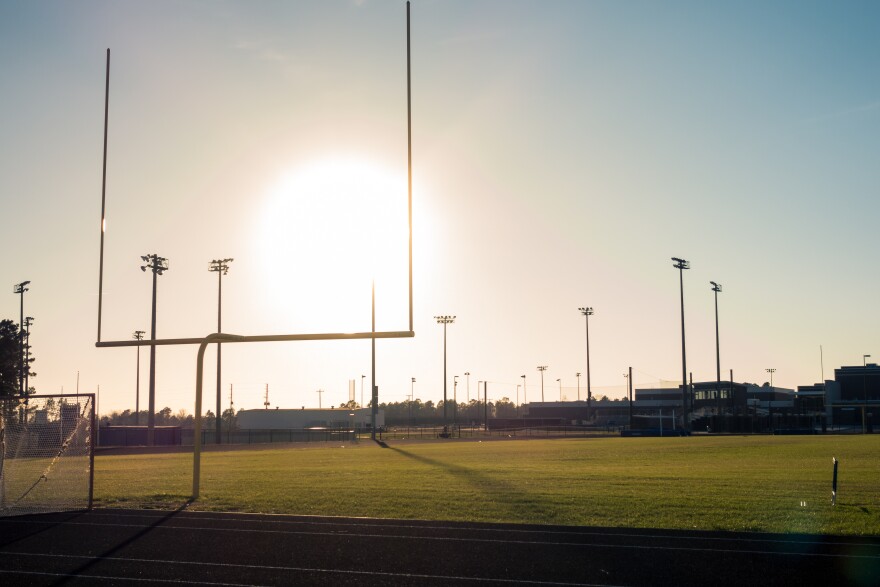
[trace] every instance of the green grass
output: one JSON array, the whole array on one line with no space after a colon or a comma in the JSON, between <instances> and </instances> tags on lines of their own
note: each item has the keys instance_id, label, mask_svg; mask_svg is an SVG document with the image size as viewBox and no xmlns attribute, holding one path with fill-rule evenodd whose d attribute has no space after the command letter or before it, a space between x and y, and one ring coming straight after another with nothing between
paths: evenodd
<instances>
[{"instance_id":1,"label":"green grass","mask_svg":"<svg viewBox=\"0 0 880 587\"><path fill-rule=\"evenodd\" d=\"M366 440L357 445L209 452L203 454L201 496L189 509L398 518L652 528L821 533L848 535L880 535L880 436L724 437L559 439L489 441L391 442L386 449ZM192 455L181 453L97 457L94 489L96 505L108 507L178 507L186 501L191 491ZM838 505L830 505L832 456L840 459Z\"/></svg>"}]
</instances>

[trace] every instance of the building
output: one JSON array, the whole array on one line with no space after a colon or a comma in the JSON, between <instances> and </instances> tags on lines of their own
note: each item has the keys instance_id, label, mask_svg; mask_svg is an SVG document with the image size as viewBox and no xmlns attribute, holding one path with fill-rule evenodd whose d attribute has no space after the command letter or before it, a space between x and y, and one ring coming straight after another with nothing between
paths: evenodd
<instances>
[{"instance_id":1,"label":"building","mask_svg":"<svg viewBox=\"0 0 880 587\"><path fill-rule=\"evenodd\" d=\"M862 366L842 366L834 371L835 375L834 381L826 381L824 401L828 426L839 428L852 428L866 432L873 432L873 415L880 412L880 367L874 363L869 363Z\"/></svg>"},{"instance_id":2,"label":"building","mask_svg":"<svg viewBox=\"0 0 880 587\"><path fill-rule=\"evenodd\" d=\"M353 425L356 429L367 430L371 428L371 408L348 409L342 408L318 409L303 409L263 409L241 410L236 415L238 428L244 430L271 430L325 428L336 428L351 429ZM384 410L379 409L376 419L377 428L385 427Z\"/></svg>"}]
</instances>

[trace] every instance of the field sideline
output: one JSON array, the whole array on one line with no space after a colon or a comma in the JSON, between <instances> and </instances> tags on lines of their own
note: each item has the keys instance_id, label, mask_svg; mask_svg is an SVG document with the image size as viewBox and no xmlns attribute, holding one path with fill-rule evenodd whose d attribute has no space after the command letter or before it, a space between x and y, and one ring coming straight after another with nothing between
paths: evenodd
<instances>
[{"instance_id":1,"label":"field sideline","mask_svg":"<svg viewBox=\"0 0 880 587\"><path fill-rule=\"evenodd\" d=\"M407 519L552 524L586 526L880 536L880 436L863 436L738 436L675 438L622 438L415 442L390 440L384 447L366 440L354 445L262 446L253 449L207 452L202 455L202 497L188 509ZM95 506L106 507L178 508L186 502L191 486L191 453L100 455L95 460ZM830 506L832 457L840 459L838 505Z\"/></svg>"}]
</instances>

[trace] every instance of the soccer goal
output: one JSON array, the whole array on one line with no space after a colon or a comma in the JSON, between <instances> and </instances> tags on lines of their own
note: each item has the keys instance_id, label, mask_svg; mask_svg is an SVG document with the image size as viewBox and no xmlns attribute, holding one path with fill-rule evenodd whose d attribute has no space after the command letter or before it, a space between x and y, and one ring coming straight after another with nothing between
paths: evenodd
<instances>
[{"instance_id":1,"label":"soccer goal","mask_svg":"<svg viewBox=\"0 0 880 587\"><path fill-rule=\"evenodd\" d=\"M90 509L92 504L93 472L93 438L95 418L93 394L76 395L42 395L25 398L0 398L0 517L30 514L81 510Z\"/></svg>"}]
</instances>

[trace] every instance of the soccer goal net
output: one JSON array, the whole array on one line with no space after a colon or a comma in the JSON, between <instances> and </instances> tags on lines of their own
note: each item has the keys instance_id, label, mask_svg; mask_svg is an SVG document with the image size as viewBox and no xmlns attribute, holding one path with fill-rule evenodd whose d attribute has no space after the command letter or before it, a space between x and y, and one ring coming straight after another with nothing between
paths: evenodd
<instances>
[{"instance_id":1,"label":"soccer goal net","mask_svg":"<svg viewBox=\"0 0 880 587\"><path fill-rule=\"evenodd\" d=\"M92 499L93 467L94 394L79 395L33 396L26 398L0 398L0 516L6 516L90 509Z\"/></svg>"}]
</instances>

